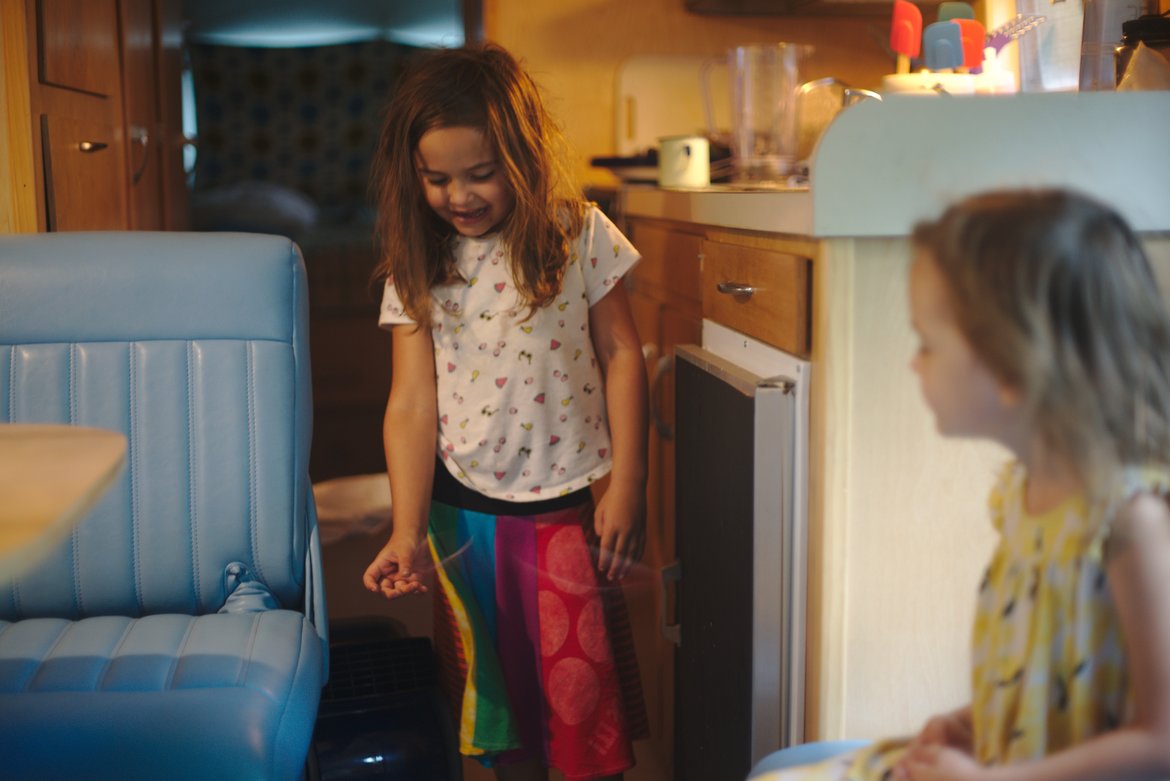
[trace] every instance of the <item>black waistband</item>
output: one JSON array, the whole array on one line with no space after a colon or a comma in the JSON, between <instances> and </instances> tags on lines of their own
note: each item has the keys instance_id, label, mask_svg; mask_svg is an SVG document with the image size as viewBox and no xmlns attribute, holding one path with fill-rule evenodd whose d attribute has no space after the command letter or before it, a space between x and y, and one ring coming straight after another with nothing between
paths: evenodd
<instances>
[{"instance_id":1,"label":"black waistband","mask_svg":"<svg viewBox=\"0 0 1170 781\"><path fill-rule=\"evenodd\" d=\"M457 508L493 515L523 516L547 513L576 507L592 500L591 490L587 487L562 496L530 502L515 502L488 497L460 483L449 471L442 461L436 457L432 494L432 500Z\"/></svg>"}]
</instances>

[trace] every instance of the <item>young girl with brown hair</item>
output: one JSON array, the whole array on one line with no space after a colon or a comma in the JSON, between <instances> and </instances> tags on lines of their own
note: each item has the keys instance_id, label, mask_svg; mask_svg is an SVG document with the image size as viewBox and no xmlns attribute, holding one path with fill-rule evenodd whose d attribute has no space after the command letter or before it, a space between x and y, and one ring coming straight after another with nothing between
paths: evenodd
<instances>
[{"instance_id":1,"label":"young girl with brown hair","mask_svg":"<svg viewBox=\"0 0 1170 781\"><path fill-rule=\"evenodd\" d=\"M386 282L379 323L392 331L392 383L383 434L393 499L393 534L363 575L366 588L392 598L428 590L421 573L433 565L438 586L435 642L459 727L461 752L484 759L502 779L546 777L545 766L556 767L567 779L616 778L633 764L631 740L645 734L645 717L619 581L640 555L644 539L647 435L645 369L622 279L640 256L599 209L584 201L567 173L561 137L532 79L505 50L489 45L425 53L401 80L390 103L378 149L379 236ZM605 476L609 484L595 507L590 487Z\"/></svg>"}]
</instances>

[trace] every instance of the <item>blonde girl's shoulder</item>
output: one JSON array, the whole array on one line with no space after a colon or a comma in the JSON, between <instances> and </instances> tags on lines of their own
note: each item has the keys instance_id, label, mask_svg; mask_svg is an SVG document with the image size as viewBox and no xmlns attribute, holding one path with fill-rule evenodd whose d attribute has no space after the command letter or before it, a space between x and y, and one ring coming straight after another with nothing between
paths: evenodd
<instances>
[{"instance_id":1,"label":"blonde girl's shoulder","mask_svg":"<svg viewBox=\"0 0 1170 781\"><path fill-rule=\"evenodd\" d=\"M1170 544L1170 469L1163 466L1133 467L1125 471L1122 491L1116 511L1108 521L1106 531L1106 555L1111 558L1128 549L1157 544Z\"/></svg>"}]
</instances>

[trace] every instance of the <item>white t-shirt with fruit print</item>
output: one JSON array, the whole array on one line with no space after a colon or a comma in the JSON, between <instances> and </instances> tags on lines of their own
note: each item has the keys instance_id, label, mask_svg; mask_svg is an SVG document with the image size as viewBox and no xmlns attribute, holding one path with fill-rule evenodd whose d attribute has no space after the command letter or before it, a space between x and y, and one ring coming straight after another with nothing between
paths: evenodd
<instances>
[{"instance_id":1,"label":"white t-shirt with fruit print","mask_svg":"<svg viewBox=\"0 0 1170 781\"><path fill-rule=\"evenodd\" d=\"M598 208L591 206L572 252L560 296L525 320L530 311L518 298L505 253L496 236L455 239L454 254L462 282L434 287L434 343L439 415L436 450L455 479L487 497L522 502L553 498L583 488L608 473L612 464L603 379L589 333L589 308L607 294L641 257L632 245ZM405 312L391 280L386 281L378 324L385 327L413 322Z\"/></svg>"}]
</instances>

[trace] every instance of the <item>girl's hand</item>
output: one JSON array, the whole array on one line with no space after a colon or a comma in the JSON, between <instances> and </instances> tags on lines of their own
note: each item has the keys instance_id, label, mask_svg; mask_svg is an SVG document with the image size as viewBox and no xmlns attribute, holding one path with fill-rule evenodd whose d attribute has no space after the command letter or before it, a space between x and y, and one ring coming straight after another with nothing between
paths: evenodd
<instances>
[{"instance_id":1,"label":"girl's hand","mask_svg":"<svg viewBox=\"0 0 1170 781\"><path fill-rule=\"evenodd\" d=\"M912 746L939 745L957 749L969 754L973 749L973 729L971 723L969 706L955 711L937 715L931 718L912 742Z\"/></svg>"},{"instance_id":2,"label":"girl's hand","mask_svg":"<svg viewBox=\"0 0 1170 781\"><path fill-rule=\"evenodd\" d=\"M619 580L626 575L631 565L641 557L645 540L645 520L646 510L645 487L635 481L627 483L614 478L594 510L594 529L600 541L598 568L610 581Z\"/></svg>"},{"instance_id":3,"label":"girl's hand","mask_svg":"<svg viewBox=\"0 0 1170 781\"><path fill-rule=\"evenodd\" d=\"M920 745L915 741L894 770L894 777L902 781L979 781L985 777L986 769L965 752L938 744Z\"/></svg>"},{"instance_id":4,"label":"girl's hand","mask_svg":"<svg viewBox=\"0 0 1170 781\"><path fill-rule=\"evenodd\" d=\"M411 535L394 533L366 570L363 577L363 583L368 590L375 593L381 592L388 600L414 593L426 593L428 589L421 579L420 570L426 566L426 537L420 539Z\"/></svg>"}]
</instances>

